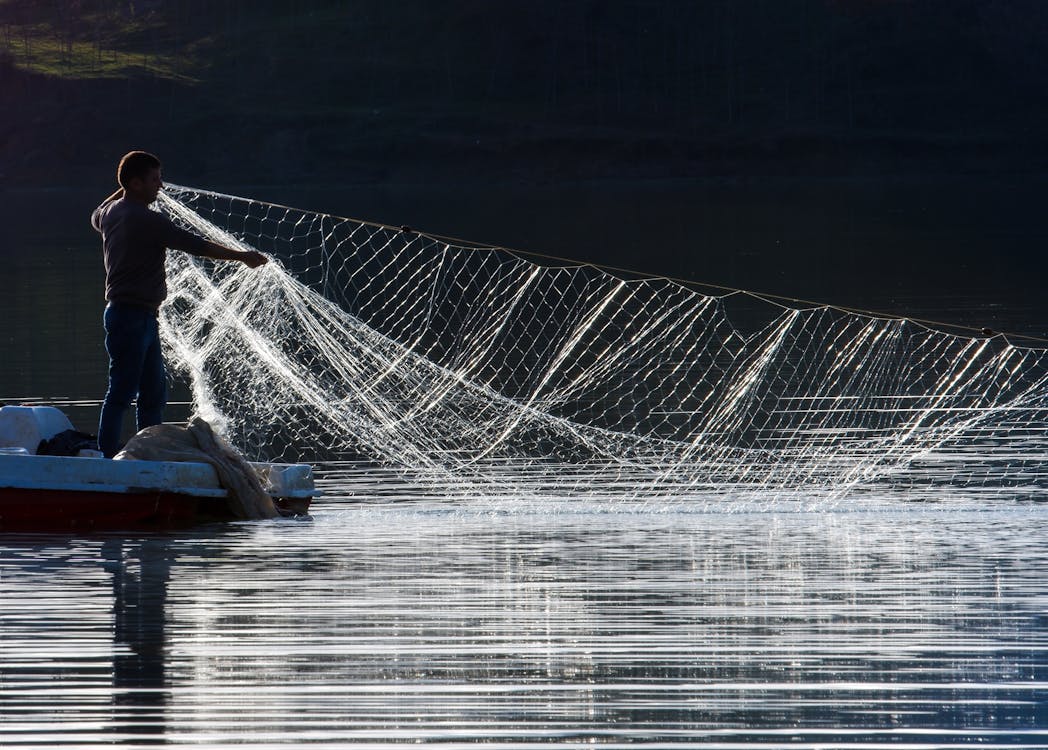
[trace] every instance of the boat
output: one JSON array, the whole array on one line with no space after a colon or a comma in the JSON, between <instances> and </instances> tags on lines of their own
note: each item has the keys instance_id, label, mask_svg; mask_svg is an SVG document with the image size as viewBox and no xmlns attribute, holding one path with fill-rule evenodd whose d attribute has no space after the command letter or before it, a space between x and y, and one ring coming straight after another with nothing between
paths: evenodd
<instances>
[{"instance_id":1,"label":"boat","mask_svg":"<svg viewBox=\"0 0 1048 750\"><path fill-rule=\"evenodd\" d=\"M78 451L77 455L39 455L40 443L72 429L72 424L61 410L48 406L7 406L0 407L0 531L80 531L175 527L236 518L228 491L220 485L217 470L207 462L179 461L117 460L104 458L100 452L89 448ZM304 515L318 492L315 487L312 468L309 464L251 463L281 515Z\"/></svg>"}]
</instances>

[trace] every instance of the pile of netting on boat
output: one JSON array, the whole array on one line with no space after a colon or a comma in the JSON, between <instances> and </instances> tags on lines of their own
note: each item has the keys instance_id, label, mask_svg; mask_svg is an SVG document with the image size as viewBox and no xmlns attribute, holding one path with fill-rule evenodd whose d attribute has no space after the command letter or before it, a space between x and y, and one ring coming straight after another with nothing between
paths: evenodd
<instances>
[{"instance_id":1,"label":"pile of netting on boat","mask_svg":"<svg viewBox=\"0 0 1048 750\"><path fill-rule=\"evenodd\" d=\"M1045 453L1048 418L1048 351L1014 344L1002 335L956 335L904 319L864 315L828 306L786 305L747 293L706 294L669 279L627 277L587 265L544 265L506 249L467 245L422 233L170 185L156 205L180 224L225 244L263 251L275 261L258 270L169 253L169 298L160 315L170 362L189 376L196 409L251 459L329 462L364 458L447 492L652 497L711 491L802 492L836 496L873 487L939 488L1044 495L1048 487Z\"/></svg>"}]
</instances>

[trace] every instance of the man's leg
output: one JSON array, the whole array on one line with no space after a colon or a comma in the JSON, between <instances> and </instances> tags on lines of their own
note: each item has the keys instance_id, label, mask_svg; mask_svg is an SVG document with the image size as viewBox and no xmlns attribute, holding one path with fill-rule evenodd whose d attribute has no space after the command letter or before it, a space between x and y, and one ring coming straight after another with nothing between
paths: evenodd
<instances>
[{"instance_id":1,"label":"man's leg","mask_svg":"<svg viewBox=\"0 0 1048 750\"><path fill-rule=\"evenodd\" d=\"M167 388L166 375L157 321L154 317L149 323L149 343L145 352L138 392L137 409L137 430L163 423L163 411L166 404Z\"/></svg>"},{"instance_id":2,"label":"man's leg","mask_svg":"<svg viewBox=\"0 0 1048 750\"><path fill-rule=\"evenodd\" d=\"M105 344L109 359L109 385L101 410L98 432L99 448L109 459L119 451L124 414L138 393L146 351L148 347L147 323L151 316L148 312L117 305L110 305L105 308L104 319L106 333Z\"/></svg>"}]
</instances>

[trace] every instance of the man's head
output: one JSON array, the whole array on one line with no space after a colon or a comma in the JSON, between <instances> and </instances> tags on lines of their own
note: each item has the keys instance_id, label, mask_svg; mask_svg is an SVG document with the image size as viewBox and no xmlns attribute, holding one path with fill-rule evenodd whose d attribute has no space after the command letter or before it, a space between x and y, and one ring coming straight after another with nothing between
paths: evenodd
<instances>
[{"instance_id":1,"label":"man's head","mask_svg":"<svg viewBox=\"0 0 1048 750\"><path fill-rule=\"evenodd\" d=\"M125 191L125 195L148 204L153 202L162 186L161 173L161 162L155 155L142 151L132 151L123 156L118 166L117 175L118 182Z\"/></svg>"}]
</instances>

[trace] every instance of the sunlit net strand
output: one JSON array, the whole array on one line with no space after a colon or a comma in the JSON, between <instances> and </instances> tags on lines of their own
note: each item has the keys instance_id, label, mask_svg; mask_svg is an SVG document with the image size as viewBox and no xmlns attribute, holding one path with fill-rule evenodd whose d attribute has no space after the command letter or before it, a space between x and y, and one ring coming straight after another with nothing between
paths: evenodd
<instances>
[{"instance_id":1,"label":"sunlit net strand","mask_svg":"<svg viewBox=\"0 0 1048 750\"><path fill-rule=\"evenodd\" d=\"M745 294L704 295L669 280L619 278L590 266L542 267L501 249L464 247L422 234L171 185L159 205L179 222L220 242L259 249L277 260L257 272L173 253L169 256L170 296L161 316L173 358L190 374L197 409L223 420L229 437L253 457L334 460L361 455L456 489L532 493L548 489L584 494L667 494L714 488L828 488L838 494L871 482L896 481L915 463L934 455L945 470L933 477L923 465L920 480L1045 487L1044 476L1015 468L1016 440L1042 445L1048 413L1045 352L1014 346L1002 338L972 338L943 333L906 320L876 318L829 307L793 308ZM941 460L943 450L970 447L976 439L980 450L960 467Z\"/></svg>"},{"instance_id":2,"label":"sunlit net strand","mask_svg":"<svg viewBox=\"0 0 1048 750\"><path fill-rule=\"evenodd\" d=\"M197 264L185 263L171 277L173 308L183 306L192 313L169 331L178 357L188 364L194 373L202 375L208 362L213 372L230 364L220 353L232 348L242 356L234 372L221 371L221 378L267 372L272 382L245 383L242 391L255 394L275 383L283 402L303 401L312 409L318 409L338 434L367 435L382 456L405 460L403 453L375 439L393 430L408 431L417 413L442 400L449 387L463 387L460 373L439 373L444 382L429 388L426 396L414 400L406 415L391 415L387 408L377 407L367 392L410 371L409 361L418 357L403 347L391 357L381 357L382 351L390 349L390 342L351 321L350 339L371 338L359 351L366 356L381 355L366 375L352 358L330 358L321 369L314 360L309 387L305 387L298 358L279 363L266 338L256 334L265 327L257 317L248 327L258 301L266 297L259 291L264 288L277 304L266 309L283 308L296 315L308 339L317 343L317 350L325 353L344 352L344 344L331 333L339 329L338 312L330 302L298 286L277 268L272 280L265 271L250 275L238 289L229 284L236 274L219 281L206 278ZM315 387L326 368L334 372L337 382L355 389L351 402L377 417L361 430L358 412L340 412L336 402L319 399ZM218 241L234 245L235 239L202 225L177 206L171 212ZM413 466L429 467L433 463L417 452L410 456ZM212 406L211 393L198 387L197 401ZM481 406L500 397L493 392L483 394ZM229 300L222 308L214 308L204 300ZM459 428L467 434L477 429L471 422ZM427 377L431 377L435 368L423 362ZM276 334L283 340L295 340L282 330ZM221 326L222 335L214 335L214 324ZM426 435L415 435L415 440L424 444ZM199 386L206 378L196 376L193 381ZM298 300L287 299L298 291ZM358 382L365 385L365 389L354 388ZM249 363L243 358L250 356L254 361ZM242 343L229 340L230 335Z\"/></svg>"}]
</instances>

